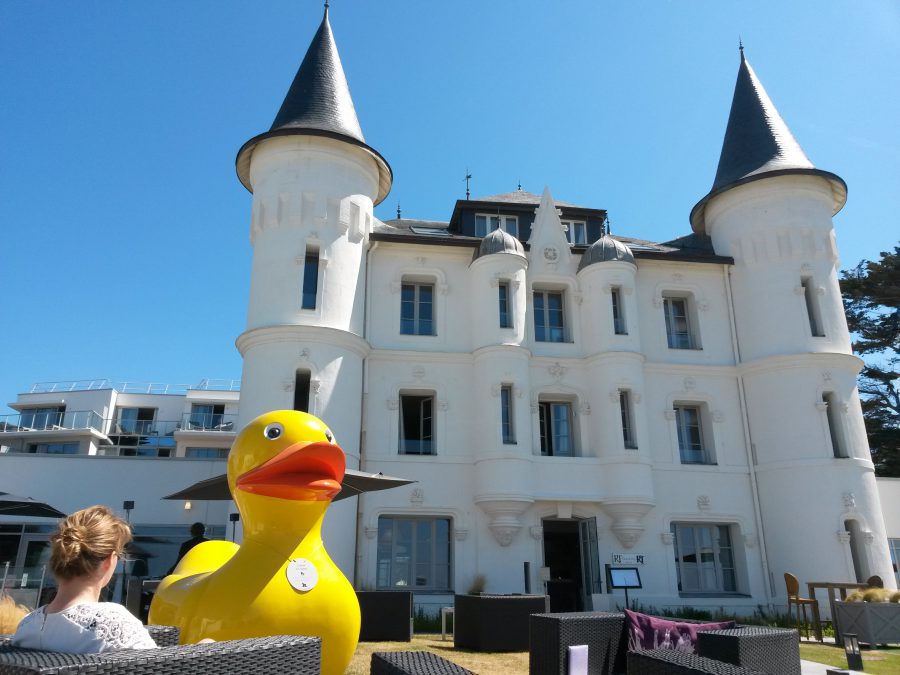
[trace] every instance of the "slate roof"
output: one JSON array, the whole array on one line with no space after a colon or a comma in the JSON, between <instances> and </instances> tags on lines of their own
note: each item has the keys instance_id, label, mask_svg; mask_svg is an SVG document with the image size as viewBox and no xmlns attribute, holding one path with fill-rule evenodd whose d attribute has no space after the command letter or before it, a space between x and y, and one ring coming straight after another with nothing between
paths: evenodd
<instances>
[{"instance_id":1,"label":"slate roof","mask_svg":"<svg viewBox=\"0 0 900 675\"><path fill-rule=\"evenodd\" d=\"M624 243L612 237L611 235L605 234L599 238L589 246L583 255L579 263L578 270L579 271L592 264L613 261L620 261L634 264L634 256L629 247Z\"/></svg>"},{"instance_id":2,"label":"slate roof","mask_svg":"<svg viewBox=\"0 0 900 675\"><path fill-rule=\"evenodd\" d=\"M525 256L523 244L515 237L503 230L498 228L487 234L482 240L478 248L473 257L473 261L483 256L502 253L517 255L524 257Z\"/></svg>"},{"instance_id":3,"label":"slate roof","mask_svg":"<svg viewBox=\"0 0 900 675\"><path fill-rule=\"evenodd\" d=\"M392 181L392 171L384 158L366 143L359 123L328 18L328 10L326 6L322 22L314 37L269 131L254 137L245 143L239 151L236 160L236 170L243 185L252 192L252 186L249 181L250 158L256 145L264 139L284 135L313 135L330 137L362 148L372 156L379 168L379 188L375 204L380 203L389 193Z\"/></svg>"},{"instance_id":4,"label":"slate roof","mask_svg":"<svg viewBox=\"0 0 900 675\"><path fill-rule=\"evenodd\" d=\"M493 203L504 203L539 206L542 196L519 189L511 192L476 198L470 201L476 202ZM554 203L559 207L563 207L585 209L589 208L555 200Z\"/></svg>"},{"instance_id":5,"label":"slate roof","mask_svg":"<svg viewBox=\"0 0 900 675\"><path fill-rule=\"evenodd\" d=\"M815 175L825 178L831 186L833 197L833 213L839 212L846 200L846 183L835 174L817 169L809 160L783 120L741 50L741 59L731 108L716 175L711 191L692 209L690 219L694 232L705 234L705 206L711 198L731 188L751 181L780 175L797 174Z\"/></svg>"}]
</instances>

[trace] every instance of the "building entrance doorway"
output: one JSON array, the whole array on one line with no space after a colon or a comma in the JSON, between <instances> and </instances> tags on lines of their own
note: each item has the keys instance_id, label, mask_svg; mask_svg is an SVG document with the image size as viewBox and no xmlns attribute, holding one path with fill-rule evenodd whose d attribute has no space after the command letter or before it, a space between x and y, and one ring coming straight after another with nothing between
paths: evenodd
<instances>
[{"instance_id":1,"label":"building entrance doorway","mask_svg":"<svg viewBox=\"0 0 900 675\"><path fill-rule=\"evenodd\" d=\"M548 518L542 520L544 557L544 566L549 568L549 578L546 583L551 612L586 611L593 609L592 595L599 592L599 555L597 541L596 520L592 518L578 519L560 519Z\"/></svg>"}]
</instances>

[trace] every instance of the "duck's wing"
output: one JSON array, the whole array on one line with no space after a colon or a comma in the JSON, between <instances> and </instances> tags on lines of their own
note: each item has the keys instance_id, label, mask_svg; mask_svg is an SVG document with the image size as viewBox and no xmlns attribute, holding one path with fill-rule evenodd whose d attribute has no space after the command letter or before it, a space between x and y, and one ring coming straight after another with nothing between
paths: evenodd
<instances>
[{"instance_id":1,"label":"duck's wing","mask_svg":"<svg viewBox=\"0 0 900 675\"><path fill-rule=\"evenodd\" d=\"M160 583L151 604L148 622L154 624L180 626L180 619L184 616L186 607L202 592L200 588L210 574L219 569L234 556L239 549L238 545L231 542L214 540L201 543L191 549L181 560L170 575L166 576Z\"/></svg>"}]
</instances>

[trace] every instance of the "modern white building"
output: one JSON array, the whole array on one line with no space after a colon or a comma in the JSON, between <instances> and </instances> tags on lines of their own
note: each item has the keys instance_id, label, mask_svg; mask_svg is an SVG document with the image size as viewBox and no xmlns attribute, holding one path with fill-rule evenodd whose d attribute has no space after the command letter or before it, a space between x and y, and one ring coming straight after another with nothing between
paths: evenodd
<instances>
[{"instance_id":1,"label":"modern white building","mask_svg":"<svg viewBox=\"0 0 900 675\"><path fill-rule=\"evenodd\" d=\"M304 409L326 420L347 454L348 467L410 478L417 483L333 504L325 524L326 547L359 589L412 589L423 608L445 605L483 579L488 592L549 591L554 609L604 609L624 600L606 584L608 566L637 566L644 586L630 596L646 605L720 607L748 613L760 606L785 606L784 571L809 579L862 580L875 573L894 585L887 533L855 384L862 362L852 353L836 275L838 258L831 218L846 201L846 185L837 175L815 168L792 136L743 55L714 186L691 212L692 233L661 244L610 234L602 207L574 205L522 191L457 201L447 222L375 219L373 209L389 192L393 176L387 161L364 141L325 10L326 15L270 129L246 142L237 155L237 175L253 196L250 232L254 253L247 326L236 342L244 361L239 407L235 391L188 390L173 411L129 393L68 392L98 397L98 402L78 410L95 411L106 425L79 435L78 457L86 462L112 451L139 456L142 443L122 444L137 433L114 422L173 419L171 445L147 444L172 456L128 463L129 479L150 490L148 466L166 465L166 483L152 488L158 496L225 469L220 459L194 460L195 448L226 448L234 430L265 410ZM60 398L37 392L19 396L17 429L1 433L0 475L23 475L21 492L49 498L36 477L59 472L50 445L72 443L61 430L30 431L24 415L52 414ZM200 518L159 511L158 522L186 523ZM195 404L212 417L197 430L190 428Z\"/></svg>"}]
</instances>

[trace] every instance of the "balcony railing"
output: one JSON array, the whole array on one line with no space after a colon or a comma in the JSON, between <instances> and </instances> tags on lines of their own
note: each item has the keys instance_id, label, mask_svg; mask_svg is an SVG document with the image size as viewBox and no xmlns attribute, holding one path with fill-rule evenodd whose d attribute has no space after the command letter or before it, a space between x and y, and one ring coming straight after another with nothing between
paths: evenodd
<instances>
[{"instance_id":1,"label":"balcony railing","mask_svg":"<svg viewBox=\"0 0 900 675\"><path fill-rule=\"evenodd\" d=\"M234 431L237 419L237 415L233 414L213 413L201 413L193 412L184 414L181 426L181 430L186 431L204 431L227 432Z\"/></svg>"},{"instance_id":2,"label":"balcony railing","mask_svg":"<svg viewBox=\"0 0 900 675\"><path fill-rule=\"evenodd\" d=\"M102 433L104 425L104 420L96 411L67 411L63 412L28 412L5 415L0 415L0 433L10 433L26 431L68 430L80 430L93 429Z\"/></svg>"},{"instance_id":3,"label":"balcony railing","mask_svg":"<svg viewBox=\"0 0 900 675\"><path fill-rule=\"evenodd\" d=\"M28 393L34 394L41 393L52 393L101 390L106 389L113 389L121 393L177 395L184 395L190 390L223 391L240 391L240 380L224 379L203 379L197 385L143 382L116 381L105 379L50 382L43 382L34 384Z\"/></svg>"},{"instance_id":4,"label":"balcony railing","mask_svg":"<svg viewBox=\"0 0 900 675\"><path fill-rule=\"evenodd\" d=\"M171 436L179 427L178 421L154 420L139 420L127 419L121 419L113 420L110 426L109 433L110 436Z\"/></svg>"}]
</instances>

